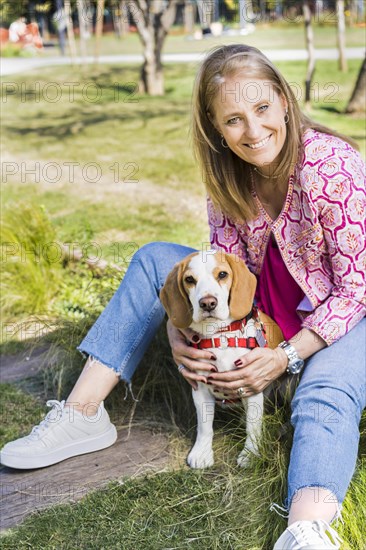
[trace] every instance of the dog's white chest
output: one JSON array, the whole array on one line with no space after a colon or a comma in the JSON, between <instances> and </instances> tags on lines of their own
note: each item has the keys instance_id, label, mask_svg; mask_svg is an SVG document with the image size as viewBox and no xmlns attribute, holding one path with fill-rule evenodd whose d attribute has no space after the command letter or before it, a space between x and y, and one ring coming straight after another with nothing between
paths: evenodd
<instances>
[{"instance_id":1,"label":"dog's white chest","mask_svg":"<svg viewBox=\"0 0 366 550\"><path fill-rule=\"evenodd\" d=\"M220 348L214 345L209 348L205 348L212 352L215 356L216 360L212 362L216 367L219 372L225 372L237 369L234 362L244 355L250 352L252 348L239 346L235 347L229 346L229 343L240 342L244 340L255 339L258 345L258 328L254 320L252 318L242 330L216 333L212 335L212 342L216 341L216 343L220 342ZM208 388L210 392L215 398L218 401L224 402L231 397L229 394L216 388L209 386ZM202 372L205 376L207 373Z\"/></svg>"}]
</instances>

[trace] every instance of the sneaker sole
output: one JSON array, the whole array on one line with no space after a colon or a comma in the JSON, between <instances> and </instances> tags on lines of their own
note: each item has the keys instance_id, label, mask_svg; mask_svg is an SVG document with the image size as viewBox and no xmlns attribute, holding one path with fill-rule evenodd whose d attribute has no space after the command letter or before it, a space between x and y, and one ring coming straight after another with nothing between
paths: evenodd
<instances>
[{"instance_id":1,"label":"sneaker sole","mask_svg":"<svg viewBox=\"0 0 366 550\"><path fill-rule=\"evenodd\" d=\"M20 469L33 469L46 467L55 464L72 457L81 455L101 450L114 444L117 439L117 431L113 423L107 431L93 438L89 438L81 441L80 440L69 444L50 452L32 457L18 456L2 452L0 454L0 461L2 465L13 468Z\"/></svg>"}]
</instances>

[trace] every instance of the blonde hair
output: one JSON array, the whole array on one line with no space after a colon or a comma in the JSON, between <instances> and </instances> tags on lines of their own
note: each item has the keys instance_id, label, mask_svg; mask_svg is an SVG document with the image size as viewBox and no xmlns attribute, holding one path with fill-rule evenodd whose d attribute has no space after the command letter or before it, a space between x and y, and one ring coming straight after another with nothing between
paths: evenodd
<instances>
[{"instance_id":1,"label":"blonde hair","mask_svg":"<svg viewBox=\"0 0 366 550\"><path fill-rule=\"evenodd\" d=\"M314 122L302 113L291 88L279 71L259 49L242 44L235 44L213 48L201 65L196 77L193 91L192 130L194 153L201 167L206 190L214 205L232 218L238 220L250 220L258 213L250 189L251 165L237 156L228 148L222 145L221 136L213 124L213 102L220 92L220 88L226 77L241 73L246 77L266 81L272 84L275 91L286 100L288 109L287 131L281 159L272 175L276 177L282 176L288 179L293 171L301 153L301 134L308 128L339 137L355 147L355 143L350 139Z\"/></svg>"}]
</instances>

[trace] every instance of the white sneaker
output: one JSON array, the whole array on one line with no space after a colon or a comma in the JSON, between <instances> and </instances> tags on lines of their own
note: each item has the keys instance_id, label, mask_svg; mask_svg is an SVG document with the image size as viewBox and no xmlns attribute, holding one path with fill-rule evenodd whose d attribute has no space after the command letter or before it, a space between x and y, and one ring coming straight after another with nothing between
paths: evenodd
<instances>
[{"instance_id":1,"label":"white sneaker","mask_svg":"<svg viewBox=\"0 0 366 550\"><path fill-rule=\"evenodd\" d=\"M113 444L117 438L117 432L115 427L110 421L109 416L102 403L96 415L91 417L86 416L70 407L64 407L66 401L49 400L46 405L53 408L41 423L33 428L29 435L6 444L0 452L0 461L5 466L20 469L42 468L59 462L71 457L103 449Z\"/></svg>"},{"instance_id":2,"label":"white sneaker","mask_svg":"<svg viewBox=\"0 0 366 550\"><path fill-rule=\"evenodd\" d=\"M288 527L277 541L273 550L304 550L340 549L340 545L342 541L334 529L326 522L322 520L317 520L315 521L299 521L292 524Z\"/></svg>"}]
</instances>

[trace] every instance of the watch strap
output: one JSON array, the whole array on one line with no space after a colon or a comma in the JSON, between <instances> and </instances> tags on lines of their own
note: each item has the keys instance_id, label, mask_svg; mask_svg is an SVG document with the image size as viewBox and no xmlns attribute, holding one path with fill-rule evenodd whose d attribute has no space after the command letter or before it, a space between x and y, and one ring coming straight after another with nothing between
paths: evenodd
<instances>
[{"instance_id":1,"label":"watch strap","mask_svg":"<svg viewBox=\"0 0 366 550\"><path fill-rule=\"evenodd\" d=\"M282 342L277 346L284 350L288 358L288 363L286 371L290 374L295 374L299 373L302 369L304 365L304 361L299 356L296 350L292 344L286 340Z\"/></svg>"}]
</instances>

